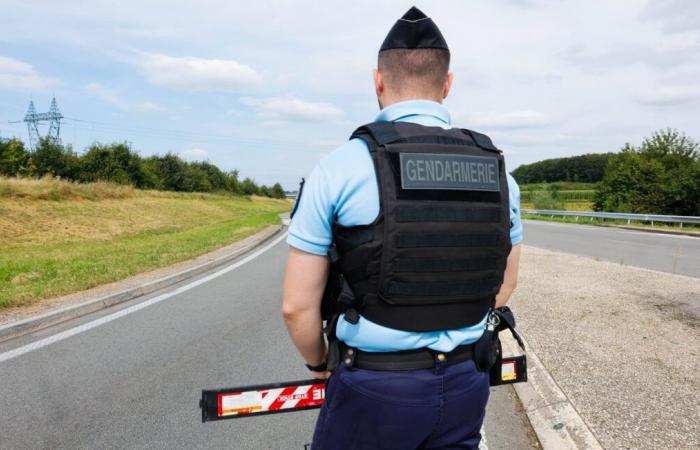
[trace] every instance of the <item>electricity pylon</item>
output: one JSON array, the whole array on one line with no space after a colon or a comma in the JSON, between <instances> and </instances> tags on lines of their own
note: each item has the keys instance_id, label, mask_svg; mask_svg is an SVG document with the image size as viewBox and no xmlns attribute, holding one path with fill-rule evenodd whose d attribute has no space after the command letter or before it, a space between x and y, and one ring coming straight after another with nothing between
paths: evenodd
<instances>
[{"instance_id":1,"label":"electricity pylon","mask_svg":"<svg viewBox=\"0 0 700 450\"><path fill-rule=\"evenodd\" d=\"M26 122L28 130L29 145L31 149L35 149L39 143L41 138L38 125L42 122L48 122L49 126L46 137L50 142L55 143L60 142L60 123L64 116L60 112L58 108L57 103L54 96L51 101L50 110L46 113L37 113L32 99L31 100L26 114L23 120L10 123Z\"/></svg>"}]
</instances>

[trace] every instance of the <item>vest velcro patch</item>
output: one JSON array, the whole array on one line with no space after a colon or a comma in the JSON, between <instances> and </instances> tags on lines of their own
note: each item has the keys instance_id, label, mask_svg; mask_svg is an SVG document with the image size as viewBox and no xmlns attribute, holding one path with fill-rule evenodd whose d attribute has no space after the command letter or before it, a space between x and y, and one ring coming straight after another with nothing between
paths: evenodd
<instances>
[{"instance_id":1,"label":"vest velcro patch","mask_svg":"<svg viewBox=\"0 0 700 450\"><path fill-rule=\"evenodd\" d=\"M498 158L454 154L406 153L399 153L400 161L401 183L402 189L461 190L490 191L500 192Z\"/></svg>"}]
</instances>

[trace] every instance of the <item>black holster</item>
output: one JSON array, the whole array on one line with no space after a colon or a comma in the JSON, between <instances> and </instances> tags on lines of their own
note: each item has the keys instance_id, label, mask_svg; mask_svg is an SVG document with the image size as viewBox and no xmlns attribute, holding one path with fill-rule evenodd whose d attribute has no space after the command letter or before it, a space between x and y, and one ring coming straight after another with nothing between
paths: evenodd
<instances>
[{"instance_id":1,"label":"black holster","mask_svg":"<svg viewBox=\"0 0 700 450\"><path fill-rule=\"evenodd\" d=\"M328 345L327 364L327 370L333 373L340 363L340 346L341 342L336 338L336 328L339 315L337 314L327 320L324 329Z\"/></svg>"}]
</instances>

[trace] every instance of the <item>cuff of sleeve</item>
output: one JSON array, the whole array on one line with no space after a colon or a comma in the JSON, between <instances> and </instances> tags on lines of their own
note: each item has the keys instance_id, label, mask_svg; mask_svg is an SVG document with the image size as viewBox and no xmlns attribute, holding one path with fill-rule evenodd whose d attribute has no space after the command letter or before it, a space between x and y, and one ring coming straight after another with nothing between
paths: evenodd
<instances>
[{"instance_id":1,"label":"cuff of sleeve","mask_svg":"<svg viewBox=\"0 0 700 450\"><path fill-rule=\"evenodd\" d=\"M512 236L511 239L511 246L514 246L521 243L522 241L522 237L521 235L519 236Z\"/></svg>"},{"instance_id":2,"label":"cuff of sleeve","mask_svg":"<svg viewBox=\"0 0 700 450\"><path fill-rule=\"evenodd\" d=\"M290 234L287 238L287 243L291 246L299 250L309 253L321 256L326 256L328 252L328 246L312 243L299 238Z\"/></svg>"}]
</instances>

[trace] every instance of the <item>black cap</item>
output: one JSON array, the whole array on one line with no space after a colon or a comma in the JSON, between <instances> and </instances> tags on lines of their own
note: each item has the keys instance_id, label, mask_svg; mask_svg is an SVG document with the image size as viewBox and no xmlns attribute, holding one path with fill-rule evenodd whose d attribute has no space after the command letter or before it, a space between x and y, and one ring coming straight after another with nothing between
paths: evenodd
<instances>
[{"instance_id":1,"label":"black cap","mask_svg":"<svg viewBox=\"0 0 700 450\"><path fill-rule=\"evenodd\" d=\"M417 7L412 7L396 22L387 35L379 51L394 49L408 49L431 48L441 49L449 51L447 44L439 29L435 23L421 11Z\"/></svg>"}]
</instances>

